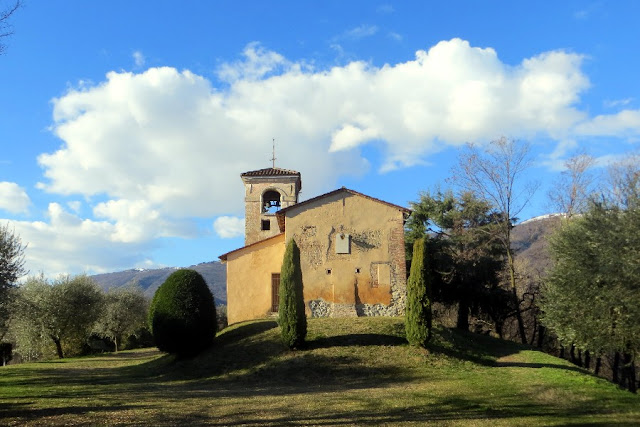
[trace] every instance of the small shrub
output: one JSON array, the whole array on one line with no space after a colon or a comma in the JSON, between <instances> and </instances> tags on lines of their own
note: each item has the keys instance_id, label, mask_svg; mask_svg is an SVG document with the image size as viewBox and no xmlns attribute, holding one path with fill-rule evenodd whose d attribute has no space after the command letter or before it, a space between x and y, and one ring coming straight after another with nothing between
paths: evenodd
<instances>
[{"instance_id":1,"label":"small shrub","mask_svg":"<svg viewBox=\"0 0 640 427\"><path fill-rule=\"evenodd\" d=\"M307 325L304 302L302 274L300 263L300 250L295 242L292 238L288 243L286 248L281 271L279 294L279 324L283 341L285 345L292 349L301 347L304 344L307 331Z\"/></svg>"},{"instance_id":2,"label":"small shrub","mask_svg":"<svg viewBox=\"0 0 640 427\"><path fill-rule=\"evenodd\" d=\"M149 323L156 345L160 350L180 356L192 356L203 350L211 344L216 332L216 314L213 296L204 279L199 273L193 270L183 269L172 273L156 292L151 303L149 314Z\"/></svg>"},{"instance_id":3,"label":"small shrub","mask_svg":"<svg viewBox=\"0 0 640 427\"><path fill-rule=\"evenodd\" d=\"M432 321L431 300L431 280L424 238L420 238L414 242L412 263L409 278L407 282L407 298L405 320L405 326L406 338L411 345L425 347L431 336Z\"/></svg>"},{"instance_id":4,"label":"small shrub","mask_svg":"<svg viewBox=\"0 0 640 427\"><path fill-rule=\"evenodd\" d=\"M225 305L221 305L216 308L217 318L217 323L218 331L220 331L228 326L227 310L227 306Z\"/></svg>"}]
</instances>

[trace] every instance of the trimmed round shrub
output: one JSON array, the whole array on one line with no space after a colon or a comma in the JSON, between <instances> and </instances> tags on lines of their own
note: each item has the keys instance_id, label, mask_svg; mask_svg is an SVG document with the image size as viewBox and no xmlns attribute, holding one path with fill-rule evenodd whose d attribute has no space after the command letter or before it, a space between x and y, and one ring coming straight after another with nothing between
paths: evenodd
<instances>
[{"instance_id":1,"label":"trimmed round shrub","mask_svg":"<svg viewBox=\"0 0 640 427\"><path fill-rule=\"evenodd\" d=\"M211 345L216 332L216 314L213 296L204 279L197 271L186 269L182 269L171 274L155 293L149 311L149 323L156 345L160 350L180 356L191 356L196 354Z\"/></svg>"}]
</instances>

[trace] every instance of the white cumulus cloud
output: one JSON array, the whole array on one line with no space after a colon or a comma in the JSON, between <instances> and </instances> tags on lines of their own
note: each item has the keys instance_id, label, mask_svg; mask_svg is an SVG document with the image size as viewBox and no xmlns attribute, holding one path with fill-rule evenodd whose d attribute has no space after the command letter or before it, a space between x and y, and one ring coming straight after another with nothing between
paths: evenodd
<instances>
[{"instance_id":1,"label":"white cumulus cloud","mask_svg":"<svg viewBox=\"0 0 640 427\"><path fill-rule=\"evenodd\" d=\"M243 61L220 66L220 74L229 86L219 90L205 77L170 67L152 68L142 73L110 72L102 83L92 86L84 85L54 99L54 133L64 142L59 150L38 157L46 179L39 187L49 192L89 197L102 194L129 207L143 199L160 218L207 217L240 212L242 185L238 176L243 171L269 166L271 138L275 136L278 166L301 171L308 195L331 189L339 175L365 173L369 164L359 151L368 142L381 141L386 151L382 171L421 163L429 154L470 141L487 140L502 134L521 136L562 133L587 116L574 106L590 83L580 69L582 56L560 51L542 53L512 67L501 62L493 49L472 47L465 40L453 39L416 53L414 60L377 67L359 60L325 70L313 70L303 63L295 63L254 43L246 47ZM147 235L147 231L126 229L117 235ZM97 210L115 221L125 221L105 214L103 206Z\"/></svg>"},{"instance_id":2,"label":"white cumulus cloud","mask_svg":"<svg viewBox=\"0 0 640 427\"><path fill-rule=\"evenodd\" d=\"M66 211L60 204L52 203L48 206L47 221L19 221L9 220L9 224L28 246L25 252L26 264L31 274L45 273L49 277L54 277L59 274L85 272L100 273L137 265L146 265L151 261L144 255L154 248L154 243L150 241L128 243L112 238L117 234L115 225L106 221L96 221L82 218Z\"/></svg>"},{"instance_id":3,"label":"white cumulus cloud","mask_svg":"<svg viewBox=\"0 0 640 427\"><path fill-rule=\"evenodd\" d=\"M222 238L233 238L243 236L245 231L245 222L244 218L233 217L229 216L223 216L216 218L213 225L215 232Z\"/></svg>"},{"instance_id":4,"label":"white cumulus cloud","mask_svg":"<svg viewBox=\"0 0 640 427\"><path fill-rule=\"evenodd\" d=\"M159 236L189 236L196 232L189 222L195 218L216 218L218 235L237 236L241 219L227 216L241 213L243 188L239 173L270 166L271 140L275 136L277 166L301 171L306 194L313 195L332 189L340 176L364 174L370 166L361 149L372 142L382 149L382 172L421 163L433 153L471 141L482 142L504 135L525 138L542 135L563 142L585 135L627 135L640 133L637 109L593 118L578 107L582 93L589 88L589 80L581 69L583 56L565 51L544 52L515 64L504 64L494 49L473 47L466 40L452 39L419 51L408 61L378 67L360 60L327 69L316 69L303 61L294 62L253 42L245 48L242 60L220 65L216 82L187 70L159 66L139 73L110 71L100 84L82 84L53 100L53 131L61 141L60 149L38 156L45 175L38 188L55 194L81 196L87 201L100 196L101 203L90 207L98 220L87 221L53 206L49 223L22 225L29 230L42 228L44 236L65 241L53 234L65 218L74 224L71 233L85 227L97 242L109 242L109 248L122 245L143 246ZM374 34L377 28L364 26L355 33Z\"/></svg>"},{"instance_id":5,"label":"white cumulus cloud","mask_svg":"<svg viewBox=\"0 0 640 427\"><path fill-rule=\"evenodd\" d=\"M194 237L196 233L195 227L178 220L171 221L162 217L160 212L143 199L134 201L123 199L99 203L94 209L94 215L98 218L105 218L114 224L110 237L111 241L128 243L148 241L160 237Z\"/></svg>"},{"instance_id":6,"label":"white cumulus cloud","mask_svg":"<svg viewBox=\"0 0 640 427\"><path fill-rule=\"evenodd\" d=\"M14 214L21 213L27 213L31 204L31 201L24 189L17 184L12 182L0 182L0 208Z\"/></svg>"},{"instance_id":7,"label":"white cumulus cloud","mask_svg":"<svg viewBox=\"0 0 640 427\"><path fill-rule=\"evenodd\" d=\"M283 56L275 52L267 50L256 42L252 42L244 49L243 53L244 59L233 63L226 63L219 67L217 71L217 75L220 80L231 83L236 82L241 79L248 80L254 80L259 79L272 72L290 64Z\"/></svg>"},{"instance_id":8,"label":"white cumulus cloud","mask_svg":"<svg viewBox=\"0 0 640 427\"><path fill-rule=\"evenodd\" d=\"M578 125L575 130L581 135L596 136L637 137L640 133L640 110L624 110L617 113L608 115L599 115Z\"/></svg>"}]
</instances>

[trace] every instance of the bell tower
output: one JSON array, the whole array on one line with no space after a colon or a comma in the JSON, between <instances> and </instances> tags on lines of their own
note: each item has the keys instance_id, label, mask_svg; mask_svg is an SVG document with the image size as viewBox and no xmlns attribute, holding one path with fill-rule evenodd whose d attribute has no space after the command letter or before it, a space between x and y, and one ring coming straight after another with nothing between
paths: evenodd
<instances>
[{"instance_id":1,"label":"bell tower","mask_svg":"<svg viewBox=\"0 0 640 427\"><path fill-rule=\"evenodd\" d=\"M301 189L301 173L295 171L273 167L242 173L241 178L245 187L245 245L249 245L280 233L275 213L279 210L297 203L299 193Z\"/></svg>"}]
</instances>

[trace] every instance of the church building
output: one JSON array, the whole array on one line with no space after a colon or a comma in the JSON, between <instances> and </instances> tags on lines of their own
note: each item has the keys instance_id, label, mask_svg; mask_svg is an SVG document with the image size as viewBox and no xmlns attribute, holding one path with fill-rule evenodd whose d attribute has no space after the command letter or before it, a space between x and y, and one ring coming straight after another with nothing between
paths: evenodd
<instances>
[{"instance_id":1,"label":"church building","mask_svg":"<svg viewBox=\"0 0 640 427\"><path fill-rule=\"evenodd\" d=\"M307 315L311 317L327 317L397 315L404 312L406 293L406 276L404 234L404 223L410 214L410 210L343 187L299 203L298 198L302 185L300 172L273 167L241 173L245 189L245 246L220 256L227 269L227 316L230 324L274 315L278 312L280 271L287 241L294 239L300 249L304 296Z\"/></svg>"}]
</instances>

